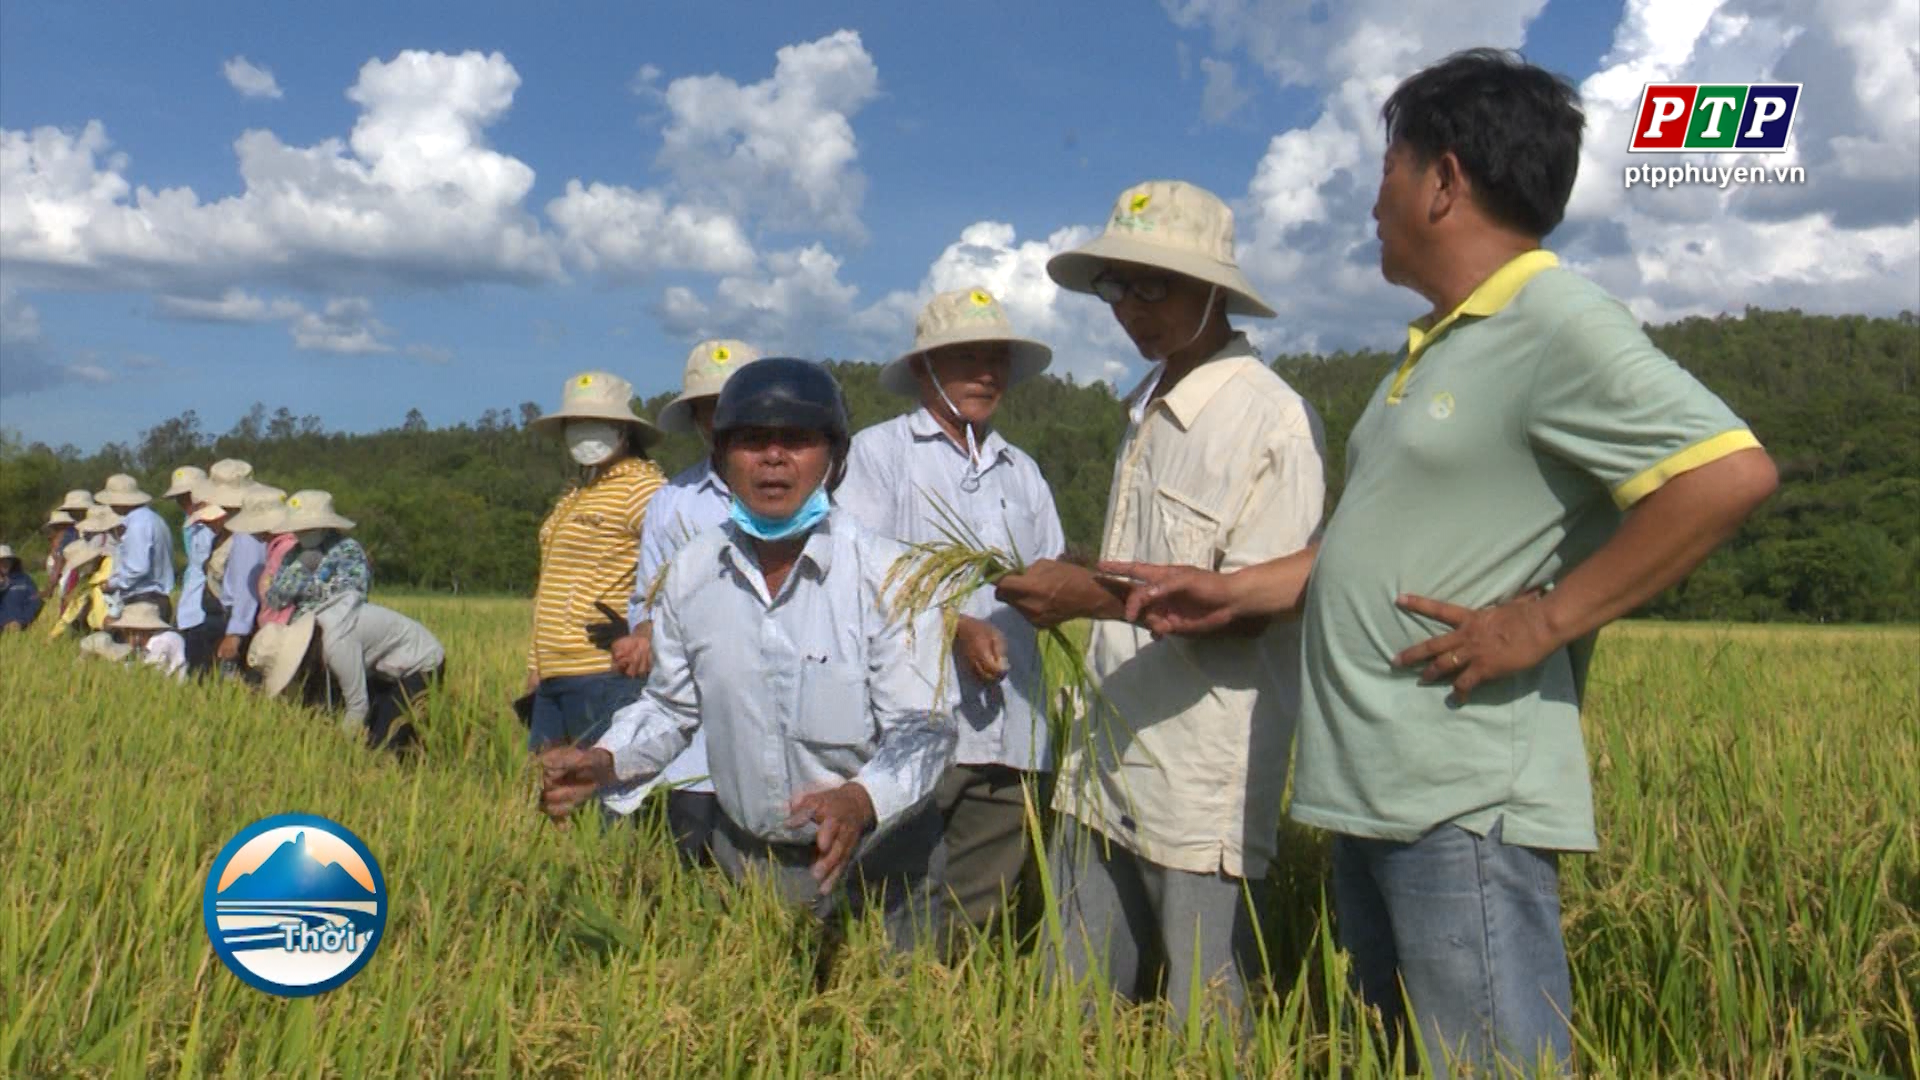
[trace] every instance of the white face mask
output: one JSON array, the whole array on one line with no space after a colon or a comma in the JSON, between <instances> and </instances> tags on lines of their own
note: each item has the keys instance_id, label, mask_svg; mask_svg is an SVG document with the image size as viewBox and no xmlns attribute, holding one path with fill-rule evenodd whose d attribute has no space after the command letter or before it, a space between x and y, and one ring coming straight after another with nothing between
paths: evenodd
<instances>
[{"instance_id":1,"label":"white face mask","mask_svg":"<svg viewBox=\"0 0 1920 1080\"><path fill-rule=\"evenodd\" d=\"M567 422L564 427L564 438L571 456L576 463L583 466L594 466L603 463L613 456L621 443L621 432L617 426L609 422L585 420Z\"/></svg>"}]
</instances>

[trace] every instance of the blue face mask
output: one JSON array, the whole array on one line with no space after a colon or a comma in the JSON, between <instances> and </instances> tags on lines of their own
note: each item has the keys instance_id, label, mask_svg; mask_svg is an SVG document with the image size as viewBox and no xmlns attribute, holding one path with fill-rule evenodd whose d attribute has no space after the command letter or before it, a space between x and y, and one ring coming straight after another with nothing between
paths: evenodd
<instances>
[{"instance_id":1,"label":"blue face mask","mask_svg":"<svg viewBox=\"0 0 1920 1080\"><path fill-rule=\"evenodd\" d=\"M757 514L747 507L737 495L732 498L729 519L749 535L763 541L782 541L804 534L820 523L830 512L830 503L823 482L791 517L783 519L769 518Z\"/></svg>"}]
</instances>

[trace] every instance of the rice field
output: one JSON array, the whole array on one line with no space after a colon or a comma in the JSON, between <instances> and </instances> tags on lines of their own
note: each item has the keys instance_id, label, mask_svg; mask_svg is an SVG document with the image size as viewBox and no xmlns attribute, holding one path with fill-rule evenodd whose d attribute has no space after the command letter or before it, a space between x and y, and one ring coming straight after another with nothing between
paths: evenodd
<instances>
[{"instance_id":1,"label":"rice field","mask_svg":"<svg viewBox=\"0 0 1920 1080\"><path fill-rule=\"evenodd\" d=\"M1275 992L1244 1049L1217 1030L1175 1032L1154 1009L1040 991L1038 954L1005 935L983 941L956 967L889 957L877 926L857 927L822 989L815 988L813 931L769 898L678 867L654 830L551 827L534 809L535 780L507 702L519 692L529 611L523 600L388 598L432 627L449 648L449 682L425 722L429 756L414 766L367 755L313 715L230 686L175 686L147 670L114 668L32 634L0 636L0 726L11 743L0 769L0 1076L1033 1076L1382 1075L1393 1064L1346 992L1321 895L1325 841L1290 828L1265 925ZM1600 647L1586 716L1604 850L1563 864L1581 1069L1595 1076L1920 1076L1920 631L1633 625L1610 629ZM249 989L215 960L200 921L202 880L222 842L253 819L290 810L322 814L353 828L379 858L390 889L387 940L357 979L319 998L283 1000Z\"/></svg>"}]
</instances>

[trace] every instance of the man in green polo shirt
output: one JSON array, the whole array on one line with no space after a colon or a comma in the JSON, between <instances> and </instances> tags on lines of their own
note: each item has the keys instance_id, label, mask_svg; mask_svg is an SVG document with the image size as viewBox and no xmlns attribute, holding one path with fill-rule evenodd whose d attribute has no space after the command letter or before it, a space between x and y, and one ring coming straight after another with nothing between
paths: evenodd
<instances>
[{"instance_id":1,"label":"man in green polo shirt","mask_svg":"<svg viewBox=\"0 0 1920 1080\"><path fill-rule=\"evenodd\" d=\"M1129 615L1158 633L1210 633L1240 618L1300 613L1304 664L1292 817L1335 833L1333 888L1341 938L1364 996L1399 1030L1403 988L1436 1072L1456 1061L1571 1064L1570 983L1559 918L1557 853L1596 848L1591 792L1578 712L1593 635L1688 574L1773 492L1776 470L1745 423L1651 343L1626 309L1539 246L1562 217L1577 168L1583 119L1571 85L1506 53L1478 49L1453 56L1403 82L1382 109L1389 138L1377 206L1383 276L1432 304L1350 435L1346 488L1317 548L1229 574L1124 563L1103 567L1147 580L1129 596Z\"/></svg>"}]
</instances>

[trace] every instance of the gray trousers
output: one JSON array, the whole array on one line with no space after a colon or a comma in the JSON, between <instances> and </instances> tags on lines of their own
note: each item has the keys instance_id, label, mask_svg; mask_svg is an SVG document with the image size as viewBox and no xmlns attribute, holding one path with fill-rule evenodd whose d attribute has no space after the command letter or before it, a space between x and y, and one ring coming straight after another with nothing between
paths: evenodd
<instances>
[{"instance_id":1,"label":"gray trousers","mask_svg":"<svg viewBox=\"0 0 1920 1080\"><path fill-rule=\"evenodd\" d=\"M1261 884L1219 873L1201 874L1164 867L1123 848L1069 816L1062 816L1049 845L1049 870L1058 899L1063 937L1059 949L1047 949L1050 981L1063 973L1077 983L1092 976L1136 1002L1152 994L1153 986L1144 984L1156 957L1164 963L1164 991L1177 1019L1184 1024L1197 999L1210 1002L1217 1012L1233 1015L1243 1031L1251 1021L1247 1008L1248 985L1263 973L1251 901Z\"/></svg>"},{"instance_id":2,"label":"gray trousers","mask_svg":"<svg viewBox=\"0 0 1920 1080\"><path fill-rule=\"evenodd\" d=\"M714 861L735 882L764 878L785 901L802 907L824 923L843 913L858 920L872 907L880 910L890 943L897 952L907 953L928 936L934 901L928 862L938 835L939 816L927 806L875 841L871 837L855 855L833 892L823 895L810 870L817 853L812 844L769 843L745 832L722 811L717 814L710 844Z\"/></svg>"},{"instance_id":3,"label":"gray trousers","mask_svg":"<svg viewBox=\"0 0 1920 1080\"><path fill-rule=\"evenodd\" d=\"M984 929L1014 898L1025 868L1029 848L1023 789L1029 774L1003 765L952 765L936 787L933 802L942 830L932 858L932 871L941 903L941 919L951 947L963 939L964 928Z\"/></svg>"}]
</instances>

